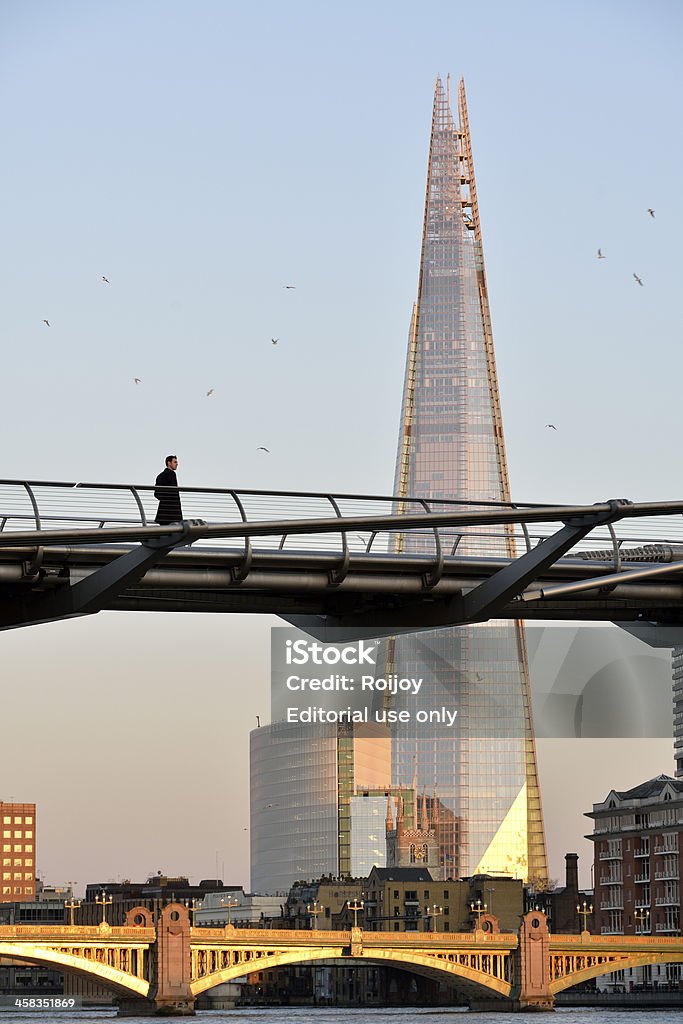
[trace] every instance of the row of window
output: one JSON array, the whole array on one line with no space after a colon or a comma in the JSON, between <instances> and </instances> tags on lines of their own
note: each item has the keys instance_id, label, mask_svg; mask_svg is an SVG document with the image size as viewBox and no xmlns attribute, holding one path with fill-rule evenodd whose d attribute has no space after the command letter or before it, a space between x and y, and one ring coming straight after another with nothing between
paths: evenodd
<instances>
[{"instance_id":1,"label":"row of window","mask_svg":"<svg viewBox=\"0 0 683 1024\"><path fill-rule=\"evenodd\" d=\"M33 843L24 844L26 843L11 843L13 844L4 843L3 846L5 850L8 848L13 852L18 852L33 853Z\"/></svg>"},{"instance_id":2,"label":"row of window","mask_svg":"<svg viewBox=\"0 0 683 1024\"><path fill-rule=\"evenodd\" d=\"M33 825L33 816L14 816L12 821L12 816L4 815L3 818L3 825Z\"/></svg>"}]
</instances>

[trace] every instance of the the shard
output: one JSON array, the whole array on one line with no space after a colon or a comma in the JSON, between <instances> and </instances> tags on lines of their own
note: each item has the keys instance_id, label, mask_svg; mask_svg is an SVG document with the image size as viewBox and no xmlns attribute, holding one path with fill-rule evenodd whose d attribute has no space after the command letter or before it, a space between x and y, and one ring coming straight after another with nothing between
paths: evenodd
<instances>
[{"instance_id":1,"label":"the shard","mask_svg":"<svg viewBox=\"0 0 683 1024\"><path fill-rule=\"evenodd\" d=\"M510 494L464 84L458 85L457 120L451 112L450 85L436 79L418 291L410 329L394 493L409 500L417 499L438 511L440 498L468 502L510 502ZM414 782L429 795L433 816L439 823L443 877L461 877L478 873L501 873L532 880L547 878L545 844L529 698L529 682L523 625L515 622L493 622L485 625L406 635L391 642L388 658L401 674L425 676L423 703L457 709L459 723L451 736L433 732L429 726L395 733L392 757L393 784L401 786ZM515 541L502 527L470 532L451 538L460 555L511 554ZM428 550L430 538L397 537L397 550Z\"/></svg>"}]
</instances>

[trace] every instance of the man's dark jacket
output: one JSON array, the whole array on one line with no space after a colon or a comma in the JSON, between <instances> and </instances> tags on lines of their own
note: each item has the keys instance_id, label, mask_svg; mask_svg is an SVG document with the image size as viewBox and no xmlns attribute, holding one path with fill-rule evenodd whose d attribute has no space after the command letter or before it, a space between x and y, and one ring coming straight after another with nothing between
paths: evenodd
<instances>
[{"instance_id":1,"label":"man's dark jacket","mask_svg":"<svg viewBox=\"0 0 683 1024\"><path fill-rule=\"evenodd\" d=\"M164 490L160 488L177 488L177 477L175 471L167 467L156 477L154 496L159 502L157 513L155 521L161 525L182 521L182 512L179 492L175 490Z\"/></svg>"}]
</instances>

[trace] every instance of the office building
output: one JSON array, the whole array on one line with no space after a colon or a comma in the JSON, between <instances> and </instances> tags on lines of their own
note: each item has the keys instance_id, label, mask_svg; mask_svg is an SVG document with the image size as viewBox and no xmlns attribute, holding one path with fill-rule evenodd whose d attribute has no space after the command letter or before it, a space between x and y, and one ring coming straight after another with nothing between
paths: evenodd
<instances>
[{"instance_id":1,"label":"office building","mask_svg":"<svg viewBox=\"0 0 683 1024\"><path fill-rule=\"evenodd\" d=\"M440 512L440 499L461 500L466 504L509 502L510 493L482 245L482 239L464 87L461 81L457 94L457 122L451 112L450 87L436 79L418 291L410 328L394 493L408 500L402 507L417 512L427 507ZM455 729L437 736L429 725L398 728L392 736L392 773L394 785L406 785L416 776L419 790L438 791L440 853L444 878L492 872L522 879L547 877L546 855L529 698L529 682L523 625L515 622L493 622L485 625L401 636L390 644L387 670L424 678L420 706L448 707L459 712ZM508 556L514 553L514 542L501 526L454 532L446 547L458 546L459 554ZM435 551L429 533L422 536L400 535L395 543L397 551Z\"/></svg>"},{"instance_id":2,"label":"office building","mask_svg":"<svg viewBox=\"0 0 683 1024\"><path fill-rule=\"evenodd\" d=\"M372 851L384 846L383 826L387 792L390 785L390 741L386 728L379 726L318 725L312 726L281 722L253 730L250 736L250 805L251 885L253 890L264 893L287 892L295 881L328 875L348 877L372 858ZM366 802L382 794L382 813L378 826L371 814L378 806Z\"/></svg>"},{"instance_id":3,"label":"office building","mask_svg":"<svg viewBox=\"0 0 683 1024\"><path fill-rule=\"evenodd\" d=\"M36 892L36 805L32 803L13 803L0 801L0 821L2 825L0 836L0 855L2 863L2 886L0 890L0 902L25 902L35 900Z\"/></svg>"}]
</instances>

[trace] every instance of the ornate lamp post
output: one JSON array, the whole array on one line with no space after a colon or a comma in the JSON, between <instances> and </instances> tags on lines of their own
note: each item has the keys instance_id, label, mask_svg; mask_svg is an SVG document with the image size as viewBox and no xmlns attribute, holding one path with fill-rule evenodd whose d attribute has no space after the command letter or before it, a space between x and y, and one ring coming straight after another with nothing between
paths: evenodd
<instances>
[{"instance_id":1,"label":"ornate lamp post","mask_svg":"<svg viewBox=\"0 0 683 1024\"><path fill-rule=\"evenodd\" d=\"M587 932L587 918L593 914L593 904L588 905L586 900L584 900L582 905L577 905L576 910L577 914L582 918L582 930Z\"/></svg>"},{"instance_id":2,"label":"ornate lamp post","mask_svg":"<svg viewBox=\"0 0 683 1024\"><path fill-rule=\"evenodd\" d=\"M196 911L202 908L204 902L193 897L191 902L186 901L190 917L191 926L195 926L195 919Z\"/></svg>"},{"instance_id":3,"label":"ornate lamp post","mask_svg":"<svg viewBox=\"0 0 683 1024\"><path fill-rule=\"evenodd\" d=\"M64 907L70 911L70 926L74 927L74 910L80 907L82 902L81 900L75 900L72 895L71 901L64 901Z\"/></svg>"},{"instance_id":4,"label":"ornate lamp post","mask_svg":"<svg viewBox=\"0 0 683 1024\"><path fill-rule=\"evenodd\" d=\"M308 904L306 909L309 916L313 919L311 926L314 930L317 926L317 916L323 912L325 908L315 900L314 900L313 904Z\"/></svg>"},{"instance_id":5,"label":"ornate lamp post","mask_svg":"<svg viewBox=\"0 0 683 1024\"><path fill-rule=\"evenodd\" d=\"M363 910L364 906L364 901L353 898L355 899L347 904L348 908L353 912L354 916L354 928L358 927L357 926L357 916L359 912Z\"/></svg>"},{"instance_id":6,"label":"ornate lamp post","mask_svg":"<svg viewBox=\"0 0 683 1024\"><path fill-rule=\"evenodd\" d=\"M470 904L470 909L472 913L477 915L477 922L476 926L479 930L482 915L487 912L487 904L482 902L478 897L477 901Z\"/></svg>"},{"instance_id":7,"label":"ornate lamp post","mask_svg":"<svg viewBox=\"0 0 683 1024\"><path fill-rule=\"evenodd\" d=\"M227 923L229 927L231 923L230 914L231 908L239 907L239 900L232 900L230 897L226 898L221 898L220 902L227 910Z\"/></svg>"},{"instance_id":8,"label":"ornate lamp post","mask_svg":"<svg viewBox=\"0 0 683 1024\"><path fill-rule=\"evenodd\" d=\"M106 906L113 904L113 896L107 896L106 892L103 889L100 897L96 895L95 899L95 903L102 906L102 923L106 923Z\"/></svg>"},{"instance_id":9,"label":"ornate lamp post","mask_svg":"<svg viewBox=\"0 0 683 1024\"><path fill-rule=\"evenodd\" d=\"M650 911L646 909L642 908L634 913L635 919L639 927L636 932L636 934L642 934L647 933L648 929L647 925L650 915Z\"/></svg>"},{"instance_id":10,"label":"ornate lamp post","mask_svg":"<svg viewBox=\"0 0 683 1024\"><path fill-rule=\"evenodd\" d=\"M436 918L443 913L443 907L434 903L431 907L427 906L425 908L425 915L428 925L427 930L436 931ZM430 930L429 925L429 919L433 919L434 923Z\"/></svg>"}]
</instances>

